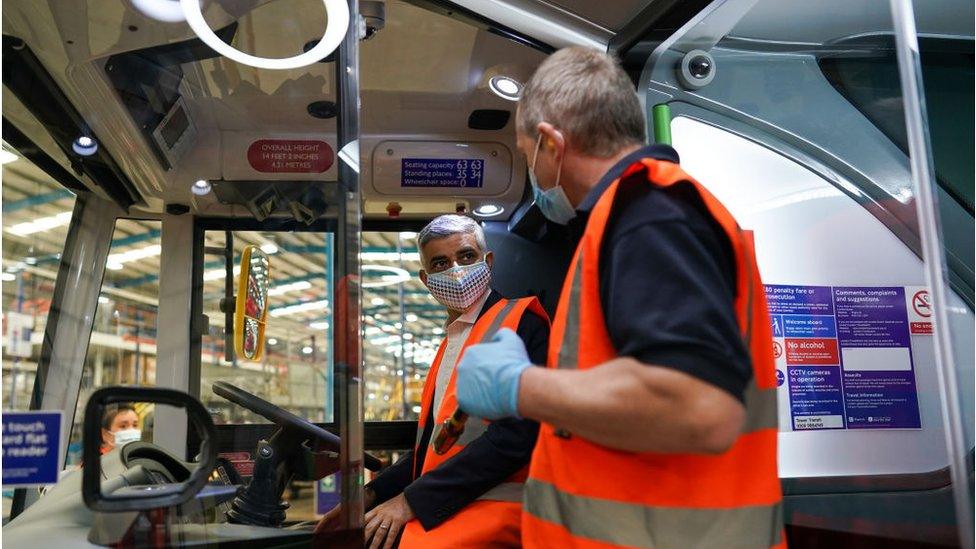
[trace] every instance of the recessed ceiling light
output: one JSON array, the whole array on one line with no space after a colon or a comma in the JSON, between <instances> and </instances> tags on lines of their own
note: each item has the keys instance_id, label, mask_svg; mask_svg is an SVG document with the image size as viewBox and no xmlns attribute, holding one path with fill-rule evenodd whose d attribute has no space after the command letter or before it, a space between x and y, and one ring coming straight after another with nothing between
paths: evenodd
<instances>
[{"instance_id":1,"label":"recessed ceiling light","mask_svg":"<svg viewBox=\"0 0 976 549\"><path fill-rule=\"evenodd\" d=\"M510 77L502 75L497 75L490 78L488 84L490 90L501 98L511 101L519 101L523 87L521 83Z\"/></svg>"},{"instance_id":2,"label":"recessed ceiling light","mask_svg":"<svg viewBox=\"0 0 976 549\"><path fill-rule=\"evenodd\" d=\"M478 216L485 217L493 216L498 215L504 212L504 208L498 205L490 203L485 203L473 210L473 213Z\"/></svg>"},{"instance_id":3,"label":"recessed ceiling light","mask_svg":"<svg viewBox=\"0 0 976 549\"><path fill-rule=\"evenodd\" d=\"M179 0L130 0L133 6L144 15L153 19L163 22L171 23L185 20Z\"/></svg>"},{"instance_id":4,"label":"recessed ceiling light","mask_svg":"<svg viewBox=\"0 0 976 549\"><path fill-rule=\"evenodd\" d=\"M313 348L310 346L306 346L302 348L302 353L305 354L310 354L313 352Z\"/></svg>"},{"instance_id":5,"label":"recessed ceiling light","mask_svg":"<svg viewBox=\"0 0 976 549\"><path fill-rule=\"evenodd\" d=\"M98 144L96 140L88 136L82 135L72 142L72 148L75 153L82 156L90 156L95 154L98 149Z\"/></svg>"},{"instance_id":6,"label":"recessed ceiling light","mask_svg":"<svg viewBox=\"0 0 976 549\"><path fill-rule=\"evenodd\" d=\"M278 341L276 338L269 338L267 341L268 345L274 346L272 345L277 345Z\"/></svg>"},{"instance_id":7,"label":"recessed ceiling light","mask_svg":"<svg viewBox=\"0 0 976 549\"><path fill-rule=\"evenodd\" d=\"M194 182L191 187L191 192L195 195L199 196L203 196L211 192L212 186L209 181L202 179Z\"/></svg>"}]
</instances>

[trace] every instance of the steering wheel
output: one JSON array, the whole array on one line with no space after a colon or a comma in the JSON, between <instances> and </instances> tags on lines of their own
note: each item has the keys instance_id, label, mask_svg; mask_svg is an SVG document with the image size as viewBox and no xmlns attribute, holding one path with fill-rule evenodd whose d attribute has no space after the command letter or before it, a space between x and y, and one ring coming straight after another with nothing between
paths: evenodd
<instances>
[{"instance_id":1,"label":"steering wheel","mask_svg":"<svg viewBox=\"0 0 976 549\"><path fill-rule=\"evenodd\" d=\"M340 438L336 435L303 418L233 385L222 381L215 381L212 386L214 393L265 418L283 428L287 427L295 429L318 441L331 451L340 452ZM364 457L364 466L371 471L379 471L381 467L381 460L365 452Z\"/></svg>"}]
</instances>

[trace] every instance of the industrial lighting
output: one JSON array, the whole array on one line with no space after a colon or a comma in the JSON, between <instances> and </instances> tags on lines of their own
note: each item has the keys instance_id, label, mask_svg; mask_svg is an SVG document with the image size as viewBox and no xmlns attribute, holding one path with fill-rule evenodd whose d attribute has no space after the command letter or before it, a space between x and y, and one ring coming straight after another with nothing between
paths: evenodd
<instances>
[{"instance_id":1,"label":"industrial lighting","mask_svg":"<svg viewBox=\"0 0 976 549\"><path fill-rule=\"evenodd\" d=\"M16 275L12 273L7 272L3 272L5 273L0 274L0 280L7 282L15 281L16 279Z\"/></svg>"},{"instance_id":2,"label":"industrial lighting","mask_svg":"<svg viewBox=\"0 0 976 549\"><path fill-rule=\"evenodd\" d=\"M266 254L271 255L276 253L280 250L277 245L269 242L264 244L260 246L261 251Z\"/></svg>"},{"instance_id":3,"label":"industrial lighting","mask_svg":"<svg viewBox=\"0 0 976 549\"><path fill-rule=\"evenodd\" d=\"M406 252L402 253L396 252L360 252L360 259L363 261L397 261L402 259L404 261L412 261L416 262L420 261L420 256L419 252Z\"/></svg>"},{"instance_id":4,"label":"industrial lighting","mask_svg":"<svg viewBox=\"0 0 976 549\"><path fill-rule=\"evenodd\" d=\"M504 208L500 206L490 203L485 203L473 210L473 213L478 216L483 217L495 216L504 212Z\"/></svg>"},{"instance_id":5,"label":"industrial lighting","mask_svg":"<svg viewBox=\"0 0 976 549\"><path fill-rule=\"evenodd\" d=\"M50 230L54 228L66 225L71 221L72 211L60 213L56 215L37 219L33 221L16 224L7 229L7 231L18 236L27 236L33 234Z\"/></svg>"},{"instance_id":6,"label":"industrial lighting","mask_svg":"<svg viewBox=\"0 0 976 549\"><path fill-rule=\"evenodd\" d=\"M75 153L82 156L90 156L95 154L98 149L97 141L90 137L82 135L73 141L72 148Z\"/></svg>"},{"instance_id":7,"label":"industrial lighting","mask_svg":"<svg viewBox=\"0 0 976 549\"><path fill-rule=\"evenodd\" d=\"M313 322L309 324L309 328L316 330L327 330L330 325L328 321L316 321L318 322Z\"/></svg>"},{"instance_id":8,"label":"industrial lighting","mask_svg":"<svg viewBox=\"0 0 976 549\"><path fill-rule=\"evenodd\" d=\"M212 186L210 182L206 180L201 179L194 182L191 187L191 191L194 195L199 196L204 196L210 193L212 189Z\"/></svg>"},{"instance_id":9,"label":"industrial lighting","mask_svg":"<svg viewBox=\"0 0 976 549\"><path fill-rule=\"evenodd\" d=\"M390 273L382 276L380 281L370 282L364 282L360 285L365 288L371 288L392 285L410 280L411 276L409 272L403 269L397 267L380 265L361 265L361 271L376 271Z\"/></svg>"},{"instance_id":10,"label":"industrial lighting","mask_svg":"<svg viewBox=\"0 0 976 549\"><path fill-rule=\"evenodd\" d=\"M278 341L276 338L270 338L267 340L267 344L272 346L277 345Z\"/></svg>"},{"instance_id":11,"label":"industrial lighting","mask_svg":"<svg viewBox=\"0 0 976 549\"><path fill-rule=\"evenodd\" d=\"M161 245L156 244L137 249L131 250L124 252L109 255L107 259L109 265L122 265L126 263L160 255L161 253ZM121 267L113 270L119 270Z\"/></svg>"},{"instance_id":12,"label":"industrial lighting","mask_svg":"<svg viewBox=\"0 0 976 549\"><path fill-rule=\"evenodd\" d=\"M418 315L411 313L407 314L405 318L409 322L414 322L418 320L419 319Z\"/></svg>"},{"instance_id":13,"label":"industrial lighting","mask_svg":"<svg viewBox=\"0 0 976 549\"><path fill-rule=\"evenodd\" d=\"M436 327L432 329L432 333L435 335L441 335L445 332L444 331L443 329L439 327Z\"/></svg>"},{"instance_id":14,"label":"industrial lighting","mask_svg":"<svg viewBox=\"0 0 976 549\"><path fill-rule=\"evenodd\" d=\"M379 306L384 305L385 301L383 298L375 297L371 299L371 304L374 306Z\"/></svg>"},{"instance_id":15,"label":"industrial lighting","mask_svg":"<svg viewBox=\"0 0 976 549\"><path fill-rule=\"evenodd\" d=\"M521 83L510 77L502 75L497 75L490 78L488 84L491 91L501 98L511 101L519 101L523 87Z\"/></svg>"},{"instance_id":16,"label":"industrial lighting","mask_svg":"<svg viewBox=\"0 0 976 549\"><path fill-rule=\"evenodd\" d=\"M191 28L200 39L215 51L228 58L243 64L258 68L278 70L299 68L316 63L335 51L345 36L349 23L349 11L345 0L322 0L327 14L327 25L321 40L313 48L302 54L292 57L275 59L258 57L243 53L229 45L219 38L208 25L203 16L199 0L179 0L185 18Z\"/></svg>"},{"instance_id":17,"label":"industrial lighting","mask_svg":"<svg viewBox=\"0 0 976 549\"><path fill-rule=\"evenodd\" d=\"M214 269L205 272L203 276L203 281L211 281L220 279L225 278L226 274L225 269ZM233 270L233 275L240 275L240 266L235 266Z\"/></svg>"},{"instance_id":18,"label":"industrial lighting","mask_svg":"<svg viewBox=\"0 0 976 549\"><path fill-rule=\"evenodd\" d=\"M18 160L19 158L17 155L5 149L0 149L0 164L6 164Z\"/></svg>"},{"instance_id":19,"label":"industrial lighting","mask_svg":"<svg viewBox=\"0 0 976 549\"><path fill-rule=\"evenodd\" d=\"M323 310L328 308L328 300L318 300L320 301L308 302L276 308L269 311L272 317L276 317L301 312Z\"/></svg>"},{"instance_id":20,"label":"industrial lighting","mask_svg":"<svg viewBox=\"0 0 976 549\"><path fill-rule=\"evenodd\" d=\"M313 352L313 348L310 346L304 346L302 349L302 353L305 354L310 354Z\"/></svg>"},{"instance_id":21,"label":"industrial lighting","mask_svg":"<svg viewBox=\"0 0 976 549\"><path fill-rule=\"evenodd\" d=\"M306 290L312 288L312 284L308 281L299 281L276 286L267 291L269 296L277 296L288 292Z\"/></svg>"}]
</instances>

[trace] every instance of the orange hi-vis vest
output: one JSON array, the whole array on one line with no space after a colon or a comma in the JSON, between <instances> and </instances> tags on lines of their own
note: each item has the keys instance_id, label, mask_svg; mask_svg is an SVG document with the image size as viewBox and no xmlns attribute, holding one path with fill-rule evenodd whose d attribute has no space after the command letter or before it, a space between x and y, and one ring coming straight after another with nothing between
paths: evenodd
<instances>
[{"instance_id":1,"label":"orange hi-vis vest","mask_svg":"<svg viewBox=\"0 0 976 549\"><path fill-rule=\"evenodd\" d=\"M782 499L777 467L777 418L776 383L771 330L764 289L758 271L751 237L739 228L734 218L715 197L674 163L645 158L633 164L607 188L592 211L564 282L550 337L548 368L588 369L618 357L609 335L601 304L598 269L601 244L621 181L650 184L661 188L688 183L695 188L709 214L729 238L737 267L734 306L739 327L751 355L753 375L745 394L746 421L740 434L729 450L719 455L639 453L617 450L593 443L553 425L542 424L527 479L523 520L523 543L526 548L573 548L586 549L631 547L665 549L710 548L786 548L782 522Z\"/></svg>"},{"instance_id":2,"label":"orange hi-vis vest","mask_svg":"<svg viewBox=\"0 0 976 549\"><path fill-rule=\"evenodd\" d=\"M399 545L401 549L473 548L520 547L521 504L528 466L496 486L438 526L426 532L416 519L407 522ZM489 421L471 416L466 422L464 431L453 447L441 455L435 453L433 445L443 424L457 409L456 386L456 370L452 375L444 393L441 404L434 416L434 426L426 448L420 447L423 432L434 401L435 384L446 346L446 338L441 344L426 379L423 394L414 455L425 455L421 475L435 468L458 453L468 444L486 431ZM468 346L489 340L501 327L516 330L526 310L549 322L548 316L535 297L514 300L501 299L480 317L472 328L458 357L458 361Z\"/></svg>"}]
</instances>

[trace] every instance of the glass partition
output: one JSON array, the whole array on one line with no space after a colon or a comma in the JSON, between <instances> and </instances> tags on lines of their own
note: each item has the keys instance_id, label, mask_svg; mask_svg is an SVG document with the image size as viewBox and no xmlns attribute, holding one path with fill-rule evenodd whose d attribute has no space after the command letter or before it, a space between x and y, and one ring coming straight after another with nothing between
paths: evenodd
<instances>
[{"instance_id":1,"label":"glass partition","mask_svg":"<svg viewBox=\"0 0 976 549\"><path fill-rule=\"evenodd\" d=\"M951 147L935 150L936 199L942 218L951 221L936 249L950 255L945 327L934 321L926 261L942 262L941 253L924 255L920 220L925 218L911 164L917 151L907 146L905 97L896 52L896 33L887 3L848 1L826 10L822 4L761 0L757 2L717 2L654 50L643 71L640 91L656 141L674 144L684 169L714 193L754 237L773 324L779 400L779 467L787 495L822 493L812 476L832 481L831 486L858 486L856 492L817 508L807 499L788 499L786 522L790 527L844 530L864 536L956 544L956 524L949 492L926 491L948 483L950 458L946 448L940 368L954 368L960 377L966 429L965 451L972 451L973 384L972 207L966 196L972 188L963 172L972 154L955 159ZM922 68L935 119L944 116L946 93L972 108L972 22L942 18L931 5L919 6L918 13ZM872 511L872 498L888 490L886 475L901 475L903 485L923 493L929 514L918 516L919 501L885 495L885 517ZM957 134L960 148L973 139L972 115L931 122L935 143ZM952 364L941 363L935 346L939 329L949 330L962 352ZM972 6L954 2L954 13L972 13Z\"/></svg>"}]
</instances>

